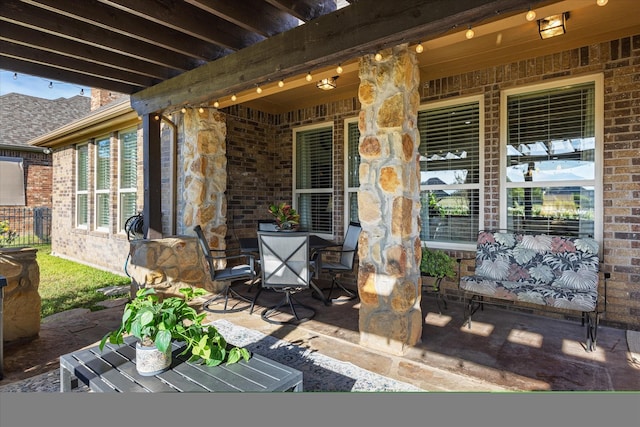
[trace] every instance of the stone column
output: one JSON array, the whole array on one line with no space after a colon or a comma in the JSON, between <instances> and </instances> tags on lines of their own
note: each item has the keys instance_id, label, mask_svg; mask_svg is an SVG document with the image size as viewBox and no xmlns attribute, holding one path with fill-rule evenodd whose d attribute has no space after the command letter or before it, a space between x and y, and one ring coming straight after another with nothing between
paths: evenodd
<instances>
[{"instance_id":1,"label":"stone column","mask_svg":"<svg viewBox=\"0 0 640 427\"><path fill-rule=\"evenodd\" d=\"M365 346L384 350L396 354L404 354L409 347L420 341L422 330L420 264L421 250L419 216L420 209L419 136L417 128L417 112L419 104L419 71L415 55L406 44L381 51L382 59L377 62L372 54L361 58L359 96L362 107L359 118L361 166L359 171L360 183L358 198L359 217L363 230L359 245L359 269L358 286L361 302L359 313L360 343Z\"/></svg>"},{"instance_id":2,"label":"stone column","mask_svg":"<svg viewBox=\"0 0 640 427\"><path fill-rule=\"evenodd\" d=\"M37 338L40 330L41 320L41 298L38 291L39 285L40 273L36 258L37 248L1 248L0 253L0 274L6 277L7 285L4 289L3 332L3 340L9 342L18 342L27 341Z\"/></svg>"},{"instance_id":3,"label":"stone column","mask_svg":"<svg viewBox=\"0 0 640 427\"><path fill-rule=\"evenodd\" d=\"M196 109L187 109L184 118L184 143L182 147L184 183L184 191L183 195L184 207L183 222L185 227L190 229L199 224L202 228L212 249L225 249L225 238L227 230L226 217L227 205L225 193L227 186L226 129L226 116L217 110L206 108L202 114Z\"/></svg>"}]
</instances>

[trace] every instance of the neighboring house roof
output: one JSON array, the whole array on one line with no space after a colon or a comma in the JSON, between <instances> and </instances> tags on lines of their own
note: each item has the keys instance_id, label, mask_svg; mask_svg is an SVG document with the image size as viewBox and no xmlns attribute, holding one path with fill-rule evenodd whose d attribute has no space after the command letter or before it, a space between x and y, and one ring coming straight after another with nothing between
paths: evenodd
<instances>
[{"instance_id":1,"label":"neighboring house roof","mask_svg":"<svg viewBox=\"0 0 640 427\"><path fill-rule=\"evenodd\" d=\"M137 113L131 108L129 95L124 95L92 111L88 114L80 118L66 124L28 141L29 145L43 147L49 147L53 148L75 143L84 138L92 138L102 133L106 133L122 129L125 127L137 125L139 121Z\"/></svg>"},{"instance_id":2,"label":"neighboring house roof","mask_svg":"<svg viewBox=\"0 0 640 427\"><path fill-rule=\"evenodd\" d=\"M88 114L91 108L91 101L89 97L79 95L69 98L60 98L52 100L15 93L11 93L0 96L0 148L6 148L33 149L28 142L33 139L51 131Z\"/></svg>"}]
</instances>

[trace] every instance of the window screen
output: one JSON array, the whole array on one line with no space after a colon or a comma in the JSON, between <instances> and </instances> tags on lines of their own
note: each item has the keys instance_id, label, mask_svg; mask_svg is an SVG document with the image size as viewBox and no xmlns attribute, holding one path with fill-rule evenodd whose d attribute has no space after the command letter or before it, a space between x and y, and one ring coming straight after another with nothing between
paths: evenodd
<instances>
[{"instance_id":1,"label":"window screen","mask_svg":"<svg viewBox=\"0 0 640 427\"><path fill-rule=\"evenodd\" d=\"M110 138L108 137L96 141L96 168L95 172L96 192L95 197L96 219L96 228L101 229L108 229L110 217L110 197L109 193L110 185Z\"/></svg>"},{"instance_id":2,"label":"window screen","mask_svg":"<svg viewBox=\"0 0 640 427\"><path fill-rule=\"evenodd\" d=\"M76 226L86 228L88 225L88 173L89 169L88 144L84 144L76 147Z\"/></svg>"},{"instance_id":3,"label":"window screen","mask_svg":"<svg viewBox=\"0 0 640 427\"><path fill-rule=\"evenodd\" d=\"M119 186L119 230L123 231L126 220L137 213L137 133L136 128L132 130L120 133Z\"/></svg>"},{"instance_id":4,"label":"window screen","mask_svg":"<svg viewBox=\"0 0 640 427\"><path fill-rule=\"evenodd\" d=\"M22 158L0 156L0 205L9 206L25 206L26 202L24 166Z\"/></svg>"},{"instance_id":5,"label":"window screen","mask_svg":"<svg viewBox=\"0 0 640 427\"><path fill-rule=\"evenodd\" d=\"M346 166L345 170L346 176L346 196L345 217L347 221L345 225L345 230L348 222L359 222L357 199L357 193L359 189L359 168L360 164L359 145L360 133L357 121L347 122L346 129Z\"/></svg>"}]
</instances>

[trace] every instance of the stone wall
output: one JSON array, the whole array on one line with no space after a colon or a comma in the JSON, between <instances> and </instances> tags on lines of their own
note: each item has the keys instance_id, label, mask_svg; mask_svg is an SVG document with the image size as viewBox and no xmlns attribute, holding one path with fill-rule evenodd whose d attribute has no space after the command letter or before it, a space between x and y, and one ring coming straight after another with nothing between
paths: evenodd
<instances>
[{"instance_id":1,"label":"stone wall","mask_svg":"<svg viewBox=\"0 0 640 427\"><path fill-rule=\"evenodd\" d=\"M130 246L130 258L127 270L132 277L131 292L133 298L139 288L154 288L160 294L164 296L182 296L179 290L186 287L199 287L211 292L216 292L221 289L221 284L211 281L208 270L208 266L200 248L198 239L194 236L177 236L160 239L148 240L132 240Z\"/></svg>"},{"instance_id":2,"label":"stone wall","mask_svg":"<svg viewBox=\"0 0 640 427\"><path fill-rule=\"evenodd\" d=\"M37 249L31 248L1 248L0 253L0 275L5 276L7 280L7 285L4 289L3 314L3 341L10 342L20 342L36 338L40 332L41 306L41 298L38 291L40 276L39 267L36 260Z\"/></svg>"},{"instance_id":3,"label":"stone wall","mask_svg":"<svg viewBox=\"0 0 640 427\"><path fill-rule=\"evenodd\" d=\"M358 286L361 302L359 313L360 341L362 345L400 354L420 340L422 329L420 264L421 248L419 233L420 189L417 121L419 72L415 55L405 44L382 52L382 59L377 62L371 54L361 59L359 96L362 107L359 120L360 138L360 190L358 194L359 216L363 231L359 243L359 269Z\"/></svg>"}]
</instances>

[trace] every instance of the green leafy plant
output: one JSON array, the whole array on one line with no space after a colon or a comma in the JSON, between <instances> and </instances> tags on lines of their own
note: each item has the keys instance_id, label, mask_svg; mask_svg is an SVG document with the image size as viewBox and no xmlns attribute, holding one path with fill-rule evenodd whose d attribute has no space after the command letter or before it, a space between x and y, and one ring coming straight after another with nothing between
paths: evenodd
<instances>
[{"instance_id":1,"label":"green leafy plant","mask_svg":"<svg viewBox=\"0 0 640 427\"><path fill-rule=\"evenodd\" d=\"M179 290L185 297L169 297L161 300L152 287L138 290L136 297L127 304L124 311L120 328L105 335L100 343L101 351L108 340L111 344L124 344L124 333L134 335L144 347L154 345L163 353L170 347L172 340L185 342L186 346L181 355L190 353L189 361L195 361L201 359L209 366L216 366L226 361L228 364L237 363L240 359L249 360L250 354L246 348L233 347L228 350L226 341L220 333L211 325L203 325L202 321L206 316L205 312L198 314L194 308L188 305L189 300L207 293L202 289L183 288Z\"/></svg>"},{"instance_id":2,"label":"green leafy plant","mask_svg":"<svg viewBox=\"0 0 640 427\"><path fill-rule=\"evenodd\" d=\"M269 207L269 211L274 217L279 227L283 224L288 223L294 225L298 225L300 220L300 216L294 208L289 204L283 202L279 204L271 204Z\"/></svg>"},{"instance_id":3,"label":"green leafy plant","mask_svg":"<svg viewBox=\"0 0 640 427\"><path fill-rule=\"evenodd\" d=\"M3 220L5 221L0 221L0 248L10 244L14 242L18 235L18 233L10 229L8 220Z\"/></svg>"},{"instance_id":4,"label":"green leafy plant","mask_svg":"<svg viewBox=\"0 0 640 427\"><path fill-rule=\"evenodd\" d=\"M431 249L423 245L422 250L422 254L420 266L420 270L422 274L433 277L455 277L456 273L456 261L443 251L436 249Z\"/></svg>"}]
</instances>

